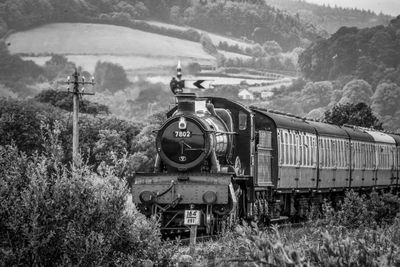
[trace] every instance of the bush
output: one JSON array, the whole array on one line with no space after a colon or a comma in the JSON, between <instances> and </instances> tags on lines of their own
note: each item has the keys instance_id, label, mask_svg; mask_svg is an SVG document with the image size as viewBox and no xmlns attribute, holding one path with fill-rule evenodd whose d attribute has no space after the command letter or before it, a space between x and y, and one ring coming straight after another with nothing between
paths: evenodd
<instances>
[{"instance_id":1,"label":"bush","mask_svg":"<svg viewBox=\"0 0 400 267\"><path fill-rule=\"evenodd\" d=\"M204 51L211 55L216 55L218 52L217 48L216 48L208 34L204 33L201 35L200 42Z\"/></svg>"},{"instance_id":2,"label":"bush","mask_svg":"<svg viewBox=\"0 0 400 267\"><path fill-rule=\"evenodd\" d=\"M338 226L342 226L348 228L371 227L376 228L374 227L393 224L397 214L400 212L400 198L389 193L380 195L376 192L372 192L368 197L365 195L360 195L352 190L346 192L346 194L343 202L336 212L327 201L323 204L324 215L323 224L326 224Z\"/></svg>"},{"instance_id":3,"label":"bush","mask_svg":"<svg viewBox=\"0 0 400 267\"><path fill-rule=\"evenodd\" d=\"M137 212L127 197L127 189L124 182L118 179L111 168L107 168L99 175L92 172L84 165L72 172L59 163L56 155L59 148L53 138L48 147L47 155L36 154L29 157L22 153L14 146L0 146L0 225L0 266L22 265L31 266L78 265L89 266L119 265L138 264L140 259L160 260L166 252L161 241L157 223L149 221Z\"/></svg>"}]
</instances>

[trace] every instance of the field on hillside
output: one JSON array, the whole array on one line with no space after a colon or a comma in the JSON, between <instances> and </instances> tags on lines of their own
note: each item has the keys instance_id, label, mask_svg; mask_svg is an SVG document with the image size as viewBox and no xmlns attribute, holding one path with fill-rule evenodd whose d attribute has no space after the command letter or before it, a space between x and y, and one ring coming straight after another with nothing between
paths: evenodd
<instances>
[{"instance_id":1,"label":"field on hillside","mask_svg":"<svg viewBox=\"0 0 400 267\"><path fill-rule=\"evenodd\" d=\"M147 77L150 81L168 84L171 76L175 74L175 66L179 60L185 65L195 62L205 65L216 65L216 59L204 51L200 43L165 36L119 26L99 24L73 23L53 23L22 32L17 32L10 35L6 41L9 45L10 52L14 54L28 54L33 55L22 57L27 60L32 60L40 65L44 65L52 53L65 55L70 61L93 74L97 61L116 63L124 67L130 80L134 81L141 77ZM263 76L256 80L241 78L211 77L215 84L238 84L245 81L250 84L266 82ZM244 46L250 44L211 34L209 35L216 40L226 40L230 45L237 44ZM251 59L247 56L223 51L221 53L227 58ZM150 22L158 26L187 29L183 27L156 22Z\"/></svg>"},{"instance_id":2,"label":"field on hillside","mask_svg":"<svg viewBox=\"0 0 400 267\"><path fill-rule=\"evenodd\" d=\"M12 54L21 53L35 55L23 59L32 60L41 66L51 57L45 56L51 53L64 54L71 61L89 72L93 72L97 61L105 61L120 64L129 72L129 76L135 76L134 72L149 73L158 73L173 66L180 60L184 65L193 62L206 65L215 65L215 58L205 52L199 43L146 32L118 26L98 24L72 23L53 23L26 31L13 33L5 41L10 44L9 49ZM221 52L228 58L235 58L248 59L248 56L227 52ZM186 28L169 24L151 22L157 25L167 27ZM237 41L231 40L231 44Z\"/></svg>"},{"instance_id":3,"label":"field on hillside","mask_svg":"<svg viewBox=\"0 0 400 267\"><path fill-rule=\"evenodd\" d=\"M11 53L32 53L36 54L47 53L74 54L89 54L126 55L186 57L213 60L213 57L204 52L200 44L193 42L165 36L113 25L74 23L56 23L45 25L37 28L22 32L17 32L10 35L5 42L10 43L9 49Z\"/></svg>"},{"instance_id":4,"label":"field on hillside","mask_svg":"<svg viewBox=\"0 0 400 267\"><path fill-rule=\"evenodd\" d=\"M56 23L45 25L37 28L22 32L18 32L11 34L5 42L10 43L9 49L11 53L22 53L36 55L33 57L24 57L31 60L42 66L45 61L49 59L48 54L53 53L66 55L69 60L91 72L93 71L97 61L106 61L122 65L128 71L133 71L141 69L149 69L154 68L158 71L161 68L175 66L179 59L184 65L192 62L197 62L201 64L215 64L215 58L204 51L199 43L179 39L132 29L118 26L98 24L70 23Z\"/></svg>"}]
</instances>

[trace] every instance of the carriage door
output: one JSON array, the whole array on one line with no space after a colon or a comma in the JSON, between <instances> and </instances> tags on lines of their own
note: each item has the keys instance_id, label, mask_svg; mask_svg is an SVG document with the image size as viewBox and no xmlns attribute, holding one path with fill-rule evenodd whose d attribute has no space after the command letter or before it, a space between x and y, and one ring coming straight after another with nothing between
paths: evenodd
<instances>
[{"instance_id":1,"label":"carriage door","mask_svg":"<svg viewBox=\"0 0 400 267\"><path fill-rule=\"evenodd\" d=\"M272 150L271 139L272 135L270 131L266 131L260 130L259 133L259 142L257 146L257 182L258 186L272 186L272 182L271 178L272 174Z\"/></svg>"}]
</instances>

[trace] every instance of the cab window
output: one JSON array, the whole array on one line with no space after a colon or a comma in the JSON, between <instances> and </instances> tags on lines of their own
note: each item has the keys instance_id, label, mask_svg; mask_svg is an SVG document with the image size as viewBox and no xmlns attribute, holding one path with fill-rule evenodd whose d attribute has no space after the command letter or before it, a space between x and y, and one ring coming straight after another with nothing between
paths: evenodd
<instances>
[{"instance_id":1,"label":"cab window","mask_svg":"<svg viewBox=\"0 0 400 267\"><path fill-rule=\"evenodd\" d=\"M242 111L239 111L239 130L246 130L247 126L247 114Z\"/></svg>"}]
</instances>

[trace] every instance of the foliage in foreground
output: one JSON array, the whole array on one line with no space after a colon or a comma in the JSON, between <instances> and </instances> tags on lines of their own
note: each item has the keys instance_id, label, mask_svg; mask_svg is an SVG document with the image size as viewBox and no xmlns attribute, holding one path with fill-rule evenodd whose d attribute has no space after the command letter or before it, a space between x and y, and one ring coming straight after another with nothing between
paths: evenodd
<instances>
[{"instance_id":1,"label":"foliage in foreground","mask_svg":"<svg viewBox=\"0 0 400 267\"><path fill-rule=\"evenodd\" d=\"M140 259L162 260L163 256L167 253L163 246L157 224L144 218L130 203L127 198L127 189L124 182L118 179L113 172L113 168L104 168L100 175L92 172L87 166L83 166L72 172L65 166L60 163L59 158L62 154L56 138L50 138L46 153L27 156L14 146L0 146L0 266L8 266L21 265L30 266L79 265L84 266L129 265L137 264Z\"/></svg>"},{"instance_id":2,"label":"foliage in foreground","mask_svg":"<svg viewBox=\"0 0 400 267\"><path fill-rule=\"evenodd\" d=\"M259 228L256 224L248 225L244 223L236 228L235 232L229 232L216 242L210 242L197 245L194 257L196 266L205 266L210 263L209 254L216 255L213 263L217 266L361 266L400 266L400 216L395 214L400 210L400 200L397 196L390 194L381 195L374 193L368 198L351 191L346 194L343 205L335 212L328 203L324 204L326 212L322 219L312 224L306 224L301 227L281 227L275 226L265 229Z\"/></svg>"}]
</instances>

